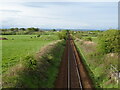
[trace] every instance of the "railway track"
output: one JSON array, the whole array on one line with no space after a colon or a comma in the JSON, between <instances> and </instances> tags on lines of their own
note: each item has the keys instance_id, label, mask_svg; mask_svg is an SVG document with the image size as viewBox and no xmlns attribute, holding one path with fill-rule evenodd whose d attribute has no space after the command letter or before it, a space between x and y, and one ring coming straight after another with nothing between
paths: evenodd
<instances>
[{"instance_id":1,"label":"railway track","mask_svg":"<svg viewBox=\"0 0 120 90\"><path fill-rule=\"evenodd\" d=\"M89 77L84 65L83 64L80 57L79 53L77 51L76 46L75 48L74 42L70 36L70 34L67 41L66 39L66 46L63 57L61 62L61 66L60 67L58 76L55 84L55 88L69 88L67 89L75 88L79 88L79 90L84 90L89 88L89 89L93 90L93 85Z\"/></svg>"}]
</instances>

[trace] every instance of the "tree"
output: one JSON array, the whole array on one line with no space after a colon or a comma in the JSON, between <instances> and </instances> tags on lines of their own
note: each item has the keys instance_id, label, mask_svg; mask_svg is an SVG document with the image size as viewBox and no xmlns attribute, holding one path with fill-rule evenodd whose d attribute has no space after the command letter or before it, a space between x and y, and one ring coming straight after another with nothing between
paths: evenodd
<instances>
[{"instance_id":1,"label":"tree","mask_svg":"<svg viewBox=\"0 0 120 90\"><path fill-rule=\"evenodd\" d=\"M27 31L32 32L39 31L39 29L37 28L31 27L33 28L27 28Z\"/></svg>"},{"instance_id":2,"label":"tree","mask_svg":"<svg viewBox=\"0 0 120 90\"><path fill-rule=\"evenodd\" d=\"M109 30L102 32L98 37L99 41L98 42L98 47L101 52L106 53L113 53L120 52L120 48L118 40L120 39L120 35L119 37L120 31L118 30Z\"/></svg>"},{"instance_id":3,"label":"tree","mask_svg":"<svg viewBox=\"0 0 120 90\"><path fill-rule=\"evenodd\" d=\"M14 28L15 32L16 31L20 30L18 28Z\"/></svg>"},{"instance_id":4,"label":"tree","mask_svg":"<svg viewBox=\"0 0 120 90\"><path fill-rule=\"evenodd\" d=\"M7 32L7 29L2 29L1 28L2 34L6 34L4 33Z\"/></svg>"},{"instance_id":5,"label":"tree","mask_svg":"<svg viewBox=\"0 0 120 90\"><path fill-rule=\"evenodd\" d=\"M66 30L60 30L62 31L58 33L58 35L59 39L63 39L66 40L67 39L67 35L68 31Z\"/></svg>"},{"instance_id":6,"label":"tree","mask_svg":"<svg viewBox=\"0 0 120 90\"><path fill-rule=\"evenodd\" d=\"M57 30L55 29L50 30L53 31L53 32Z\"/></svg>"},{"instance_id":7,"label":"tree","mask_svg":"<svg viewBox=\"0 0 120 90\"><path fill-rule=\"evenodd\" d=\"M25 31L25 28L20 28L19 30Z\"/></svg>"},{"instance_id":8,"label":"tree","mask_svg":"<svg viewBox=\"0 0 120 90\"><path fill-rule=\"evenodd\" d=\"M14 28L10 28L11 32L12 31L16 30Z\"/></svg>"}]
</instances>

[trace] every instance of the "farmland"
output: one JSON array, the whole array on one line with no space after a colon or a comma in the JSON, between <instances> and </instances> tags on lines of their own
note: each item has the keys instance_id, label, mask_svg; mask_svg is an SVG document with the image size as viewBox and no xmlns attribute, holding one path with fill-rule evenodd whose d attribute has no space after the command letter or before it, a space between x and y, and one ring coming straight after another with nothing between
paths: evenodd
<instances>
[{"instance_id":1,"label":"farmland","mask_svg":"<svg viewBox=\"0 0 120 90\"><path fill-rule=\"evenodd\" d=\"M60 41L60 39L59 34L60 36L59 32L48 31L44 32L46 31L38 32L30 32L24 35L18 35L16 31L15 33L17 34L13 35L1 35L0 38L5 40L1 40L2 44L2 84L3 88L14 88L18 87L27 88L33 88L50 87L54 87L54 83L56 79L58 71L58 68L60 64L62 54L63 54L65 43L65 39L64 41L62 37ZM3 34L7 34L10 32L7 32ZM34 74L30 74L33 73L34 71ZM60 52L55 52L58 51ZM45 81L48 80L47 82ZM34 81L34 85L33 83ZM61 33L62 35L62 32Z\"/></svg>"},{"instance_id":2,"label":"farmland","mask_svg":"<svg viewBox=\"0 0 120 90\"><path fill-rule=\"evenodd\" d=\"M84 71L79 71L84 76L83 72L86 72L86 79L87 77L89 82L93 82L93 84L91 84L91 87L100 88L115 88L119 87L117 82L112 75L116 73L116 71L111 72L112 67L117 68L118 61L118 57L119 47L117 42L118 34L117 30L95 31L74 31L64 30L58 31L54 30L48 31L35 31L38 30L34 28L30 28L25 31L13 31L13 30L9 32L7 31L3 32L3 35L0 36L1 38L6 40L1 40L2 44L2 73L3 73L2 77L3 83L2 83L4 88L17 88L54 88L55 86L56 80L59 74L58 85L58 87L60 83L64 85L64 81L60 81L59 80L67 78L67 76L64 77L59 73L59 68L62 61L63 66L61 71L63 75L64 76L69 66L71 68L75 69L75 63L78 65L79 70L81 69L79 66L82 66L86 69L82 69ZM74 75L77 75L77 72L73 73L72 69L70 71L72 74L71 78L73 78L72 84L73 83L74 83ZM76 61L74 60L80 61L82 65L79 65L75 62L72 61ZM78 55L78 58L73 57L72 55ZM68 60L72 63L67 65L67 61ZM61 58L65 58L63 59L61 61ZM76 81L78 79L76 78L75 78ZM74 49L75 51L71 51ZM83 80L84 82L84 78L82 78ZM78 50L79 53L77 53ZM69 73L68 75L69 78Z\"/></svg>"},{"instance_id":3,"label":"farmland","mask_svg":"<svg viewBox=\"0 0 120 90\"><path fill-rule=\"evenodd\" d=\"M41 47L42 47L56 40L58 40L58 37L55 35L47 36L49 35L43 35L39 38L34 37L37 35L10 35L6 36L8 35L4 35L1 37L5 37L9 40L3 40L2 43L2 53L3 57L2 55L3 72L7 71L5 70L14 65L21 60L26 56L29 54L35 54L35 52L39 51Z\"/></svg>"}]
</instances>

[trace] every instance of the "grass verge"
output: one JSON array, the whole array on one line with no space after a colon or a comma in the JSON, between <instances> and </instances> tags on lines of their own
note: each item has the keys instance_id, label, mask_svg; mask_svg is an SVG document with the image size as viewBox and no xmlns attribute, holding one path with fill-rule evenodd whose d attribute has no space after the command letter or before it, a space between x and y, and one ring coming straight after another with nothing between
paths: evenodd
<instances>
[{"instance_id":1,"label":"grass verge","mask_svg":"<svg viewBox=\"0 0 120 90\"><path fill-rule=\"evenodd\" d=\"M89 74L93 81L95 88L118 88L118 84L116 83L114 79L113 80L110 74L110 66L111 62L113 64L115 63L116 65L117 59L117 55L116 57L114 53L114 56L100 54L100 53L95 50L97 50L96 45L96 44L88 42L81 40L83 41L77 40L75 40L75 43L78 49L78 50L81 54L83 62L85 65L89 73Z\"/></svg>"},{"instance_id":2,"label":"grass verge","mask_svg":"<svg viewBox=\"0 0 120 90\"><path fill-rule=\"evenodd\" d=\"M3 80L3 88L12 88L10 87L15 88L52 88L54 87L54 83L56 79L58 73L58 69L60 64L61 59L64 49L65 45L65 41L61 41L53 44L50 44L43 49L43 51L38 52L35 56L31 54L25 57L24 60L22 60L21 64L18 64L11 69L10 68L10 72L7 72L5 75L4 73Z\"/></svg>"}]
</instances>

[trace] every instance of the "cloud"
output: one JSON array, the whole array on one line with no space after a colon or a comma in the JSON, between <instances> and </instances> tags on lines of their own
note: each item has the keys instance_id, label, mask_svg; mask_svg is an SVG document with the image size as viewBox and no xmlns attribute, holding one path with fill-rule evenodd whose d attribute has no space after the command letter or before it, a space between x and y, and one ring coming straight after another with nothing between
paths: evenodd
<instances>
[{"instance_id":1,"label":"cloud","mask_svg":"<svg viewBox=\"0 0 120 90\"><path fill-rule=\"evenodd\" d=\"M7 3L0 4L1 5L0 10L2 17L0 20L0 22L2 22L3 27L31 27L50 28L108 28L112 26L113 27L117 27L117 3L103 3L79 2L80 3L72 2L60 2L62 3L54 2L24 2L20 3L16 2L11 3L7 2Z\"/></svg>"},{"instance_id":2,"label":"cloud","mask_svg":"<svg viewBox=\"0 0 120 90\"><path fill-rule=\"evenodd\" d=\"M46 3L38 2L25 2L21 4L28 7L34 7L45 8L47 6L43 5Z\"/></svg>"},{"instance_id":3,"label":"cloud","mask_svg":"<svg viewBox=\"0 0 120 90\"><path fill-rule=\"evenodd\" d=\"M0 10L0 12L17 12L15 13L20 12L22 11L17 10Z\"/></svg>"}]
</instances>

